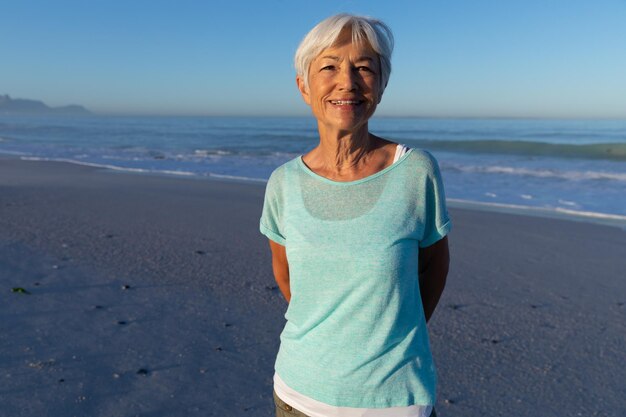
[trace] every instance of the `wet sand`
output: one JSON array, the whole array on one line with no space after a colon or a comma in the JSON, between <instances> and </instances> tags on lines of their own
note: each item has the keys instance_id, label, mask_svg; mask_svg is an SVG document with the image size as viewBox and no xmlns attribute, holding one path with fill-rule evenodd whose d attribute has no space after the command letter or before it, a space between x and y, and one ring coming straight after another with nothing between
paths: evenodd
<instances>
[{"instance_id":1,"label":"wet sand","mask_svg":"<svg viewBox=\"0 0 626 417\"><path fill-rule=\"evenodd\" d=\"M70 164L0 158L0 416L214 416L272 416L272 372L286 305L273 281L267 240L257 231L265 185L121 173ZM626 341L626 232L619 228L564 220L451 208L454 227L450 235L452 263L446 291L429 327L440 380L437 410L440 416L626 416L626 372L622 366Z\"/></svg>"}]
</instances>

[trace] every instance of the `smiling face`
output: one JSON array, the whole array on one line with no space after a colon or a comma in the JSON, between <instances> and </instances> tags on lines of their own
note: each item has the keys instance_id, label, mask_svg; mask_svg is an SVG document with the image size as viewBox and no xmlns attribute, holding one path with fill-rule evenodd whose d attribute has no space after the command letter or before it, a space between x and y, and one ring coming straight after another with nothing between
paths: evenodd
<instances>
[{"instance_id":1,"label":"smiling face","mask_svg":"<svg viewBox=\"0 0 626 417\"><path fill-rule=\"evenodd\" d=\"M304 100L311 108L320 128L326 130L346 132L353 132L367 125L367 121L373 114L380 99L379 86L380 69L379 58L375 51L367 44L354 44L351 40L351 35L350 31L344 31L335 45L321 52L312 62L309 69L308 88L302 77L297 77L298 87Z\"/></svg>"}]
</instances>

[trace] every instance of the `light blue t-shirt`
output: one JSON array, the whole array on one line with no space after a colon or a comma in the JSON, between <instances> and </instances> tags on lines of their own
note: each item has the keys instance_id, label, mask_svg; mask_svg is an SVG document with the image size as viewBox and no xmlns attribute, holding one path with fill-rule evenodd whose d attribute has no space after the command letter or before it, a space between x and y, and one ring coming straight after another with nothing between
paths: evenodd
<instances>
[{"instance_id":1,"label":"light blue t-shirt","mask_svg":"<svg viewBox=\"0 0 626 417\"><path fill-rule=\"evenodd\" d=\"M425 151L411 149L394 164L366 178L348 182L332 181L312 172L299 157L277 168L268 181L260 227L261 232L270 239L285 246L289 265L291 298L285 317L287 321L281 336L281 343L275 366L276 372L289 387L315 400L335 406L376 408L435 404L436 377L420 295L418 277L418 252L420 247L427 247L444 237L451 230L442 183L435 159Z\"/></svg>"}]
</instances>

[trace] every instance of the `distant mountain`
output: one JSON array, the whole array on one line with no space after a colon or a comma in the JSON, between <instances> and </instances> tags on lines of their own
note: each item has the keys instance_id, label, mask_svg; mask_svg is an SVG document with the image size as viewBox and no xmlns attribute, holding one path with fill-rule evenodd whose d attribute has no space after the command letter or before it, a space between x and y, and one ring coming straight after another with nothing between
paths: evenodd
<instances>
[{"instance_id":1,"label":"distant mountain","mask_svg":"<svg viewBox=\"0 0 626 417\"><path fill-rule=\"evenodd\" d=\"M71 105L59 107L50 107L40 101L27 99L14 99L7 95L0 95L0 114L51 114L74 115L91 115L92 113L82 106L78 105Z\"/></svg>"}]
</instances>

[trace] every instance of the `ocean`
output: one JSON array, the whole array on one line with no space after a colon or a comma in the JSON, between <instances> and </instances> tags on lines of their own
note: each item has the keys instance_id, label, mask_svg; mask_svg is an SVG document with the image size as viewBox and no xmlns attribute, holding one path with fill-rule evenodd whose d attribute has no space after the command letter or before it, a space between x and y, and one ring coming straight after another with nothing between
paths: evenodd
<instances>
[{"instance_id":1,"label":"ocean","mask_svg":"<svg viewBox=\"0 0 626 417\"><path fill-rule=\"evenodd\" d=\"M375 118L370 121L370 132L411 147L429 150L439 160L448 199L453 204L561 215L572 215L593 220L604 219L626 222L626 120L435 119L421 118ZM187 176L199 178L224 178L263 183L277 166L308 151L317 145L316 121L310 117L117 117L110 116L74 117L13 116L0 115L0 154L11 155L24 159L65 161L133 172Z\"/></svg>"}]
</instances>

